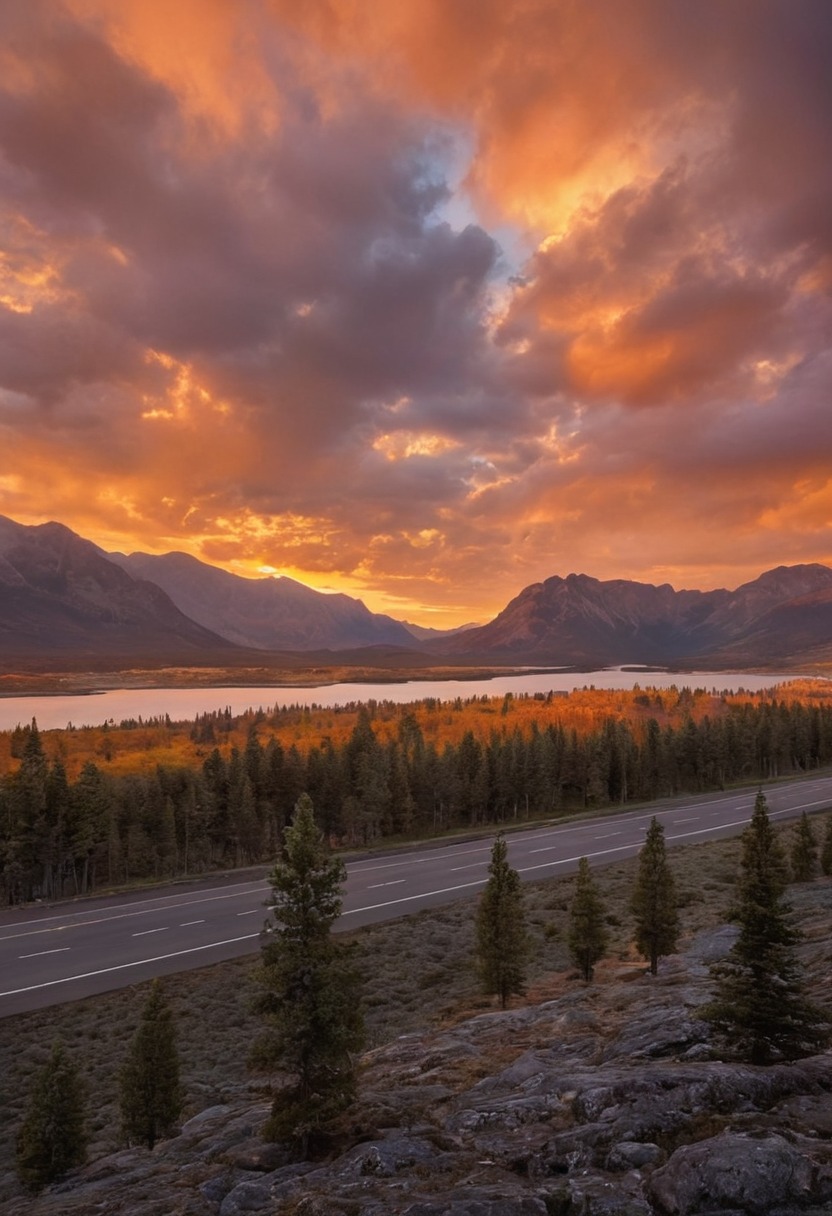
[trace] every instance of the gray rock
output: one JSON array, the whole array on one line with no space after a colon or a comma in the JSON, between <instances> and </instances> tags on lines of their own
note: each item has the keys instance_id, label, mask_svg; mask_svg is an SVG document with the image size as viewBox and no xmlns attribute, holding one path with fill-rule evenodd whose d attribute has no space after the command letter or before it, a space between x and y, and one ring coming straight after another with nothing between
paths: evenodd
<instances>
[{"instance_id":1,"label":"gray rock","mask_svg":"<svg viewBox=\"0 0 832 1216\"><path fill-rule=\"evenodd\" d=\"M224 1155L229 1164L246 1171L265 1173L270 1173L291 1162L291 1154L285 1145L265 1142L256 1138L250 1138L237 1145L233 1145Z\"/></svg>"},{"instance_id":2,"label":"gray rock","mask_svg":"<svg viewBox=\"0 0 832 1216\"><path fill-rule=\"evenodd\" d=\"M666 1154L658 1145L649 1142L623 1141L614 1146L609 1153L606 1164L608 1170L616 1172L642 1169L646 1166L657 1166L665 1160Z\"/></svg>"},{"instance_id":3,"label":"gray rock","mask_svg":"<svg viewBox=\"0 0 832 1216\"><path fill-rule=\"evenodd\" d=\"M708 1024L690 1017L685 1008L671 1010L661 1007L651 1011L645 1011L642 1016L622 1029L621 1033L605 1048L602 1058L606 1061L624 1057L653 1059L670 1056L676 1056L708 1041L710 1036Z\"/></svg>"},{"instance_id":4,"label":"gray rock","mask_svg":"<svg viewBox=\"0 0 832 1216\"><path fill-rule=\"evenodd\" d=\"M201 1111L183 1124L180 1131L180 1135L204 1134L206 1125L219 1124L231 1114L232 1108L227 1105L214 1105Z\"/></svg>"},{"instance_id":5,"label":"gray rock","mask_svg":"<svg viewBox=\"0 0 832 1216\"><path fill-rule=\"evenodd\" d=\"M780 1136L775 1134L759 1137L726 1131L720 1136L679 1148L664 1166L658 1168L649 1178L646 1185L649 1194L662 1210L674 1216L735 1208L751 1216L766 1216L776 1207L791 1204L805 1205L813 1199L813 1167L811 1161Z\"/></svg>"},{"instance_id":6,"label":"gray rock","mask_svg":"<svg viewBox=\"0 0 832 1216\"><path fill-rule=\"evenodd\" d=\"M402 1216L547 1216L548 1212L544 1198L530 1195L510 1194L475 1188L467 1190L456 1190L448 1193L440 1199L419 1201L409 1205L402 1210Z\"/></svg>"},{"instance_id":7,"label":"gray rock","mask_svg":"<svg viewBox=\"0 0 832 1216\"><path fill-rule=\"evenodd\" d=\"M245 1181L234 1187L225 1197L220 1205L219 1216L245 1216L249 1213L269 1211L273 1209L271 1188L267 1183L259 1181Z\"/></svg>"},{"instance_id":8,"label":"gray rock","mask_svg":"<svg viewBox=\"0 0 832 1216\"><path fill-rule=\"evenodd\" d=\"M723 924L715 929L702 931L689 942L685 954L688 961L689 971L693 974L707 974L709 967L727 956L739 936L739 929L734 924Z\"/></svg>"},{"instance_id":9,"label":"gray rock","mask_svg":"<svg viewBox=\"0 0 832 1216\"><path fill-rule=\"evenodd\" d=\"M239 1179L233 1174L228 1171L224 1171L206 1180L199 1185L198 1190L208 1201L220 1205Z\"/></svg>"},{"instance_id":10,"label":"gray rock","mask_svg":"<svg viewBox=\"0 0 832 1216\"><path fill-rule=\"evenodd\" d=\"M349 1151L337 1164L338 1175L342 1177L369 1177L388 1178L417 1165L431 1162L436 1158L438 1151L432 1143L423 1139L396 1137L361 1144Z\"/></svg>"},{"instance_id":11,"label":"gray rock","mask_svg":"<svg viewBox=\"0 0 832 1216\"><path fill-rule=\"evenodd\" d=\"M559 1216L652 1216L652 1209L640 1192L637 1176L633 1175L631 1181L618 1177L614 1181L603 1177L590 1175L569 1181L568 1197L570 1202L568 1207L559 1207L550 1199L548 1208Z\"/></svg>"}]
</instances>

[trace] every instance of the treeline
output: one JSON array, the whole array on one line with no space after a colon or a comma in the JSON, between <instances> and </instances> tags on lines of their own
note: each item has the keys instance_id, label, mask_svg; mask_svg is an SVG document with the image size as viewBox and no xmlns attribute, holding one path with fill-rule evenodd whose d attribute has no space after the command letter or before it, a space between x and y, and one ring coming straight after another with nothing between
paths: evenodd
<instances>
[{"instance_id":1,"label":"treeline","mask_svg":"<svg viewBox=\"0 0 832 1216\"><path fill-rule=\"evenodd\" d=\"M532 699L516 714L508 697L487 734L469 728L444 743L423 730L424 717L415 706L362 706L345 738L312 735L308 714L303 745L282 743L264 715L246 715L247 731L239 746L228 741L239 721L226 714L204 717L189 728L201 754L185 763L158 763L147 771L121 773L89 759L70 780L59 746L48 756L36 724L15 731L12 746L17 765L0 780L0 901L10 903L88 893L98 887L274 860L300 794L310 794L326 837L337 847L361 846L388 837L419 837L459 827L503 823L725 787L729 784L807 771L832 763L832 703L712 699L720 708L714 715L691 712L671 723L650 714L661 698L637 692L641 720L612 714L584 731L535 714ZM702 700L687 692L692 710Z\"/></svg>"}]
</instances>

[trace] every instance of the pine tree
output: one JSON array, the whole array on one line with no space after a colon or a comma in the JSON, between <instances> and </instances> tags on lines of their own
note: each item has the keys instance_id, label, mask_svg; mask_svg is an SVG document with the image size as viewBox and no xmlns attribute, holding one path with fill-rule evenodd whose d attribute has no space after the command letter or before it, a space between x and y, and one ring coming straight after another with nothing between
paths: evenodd
<instances>
[{"instance_id":1,"label":"pine tree","mask_svg":"<svg viewBox=\"0 0 832 1216\"><path fill-rule=\"evenodd\" d=\"M506 1008L509 998L524 991L526 962L529 950L519 874L508 863L506 838L500 833L493 844L489 869L489 877L478 907L476 921L476 939L479 971L484 992L489 995L498 995L502 1009Z\"/></svg>"},{"instance_id":2,"label":"pine tree","mask_svg":"<svg viewBox=\"0 0 832 1216\"><path fill-rule=\"evenodd\" d=\"M608 936L605 928L603 903L591 876L588 859L580 858L575 895L570 910L570 920L568 942L569 950L573 961L580 971L582 978L587 982L592 979L595 964L602 958L607 944Z\"/></svg>"},{"instance_id":3,"label":"pine tree","mask_svg":"<svg viewBox=\"0 0 832 1216\"><path fill-rule=\"evenodd\" d=\"M659 958L675 951L679 933L679 922L674 877L667 861L664 830L654 816L647 832L644 845L640 852L638 872L631 906L636 920L636 945L643 956L649 960L651 974L656 976Z\"/></svg>"},{"instance_id":4,"label":"pine tree","mask_svg":"<svg viewBox=\"0 0 832 1216\"><path fill-rule=\"evenodd\" d=\"M66 1053L62 1043L56 1040L47 1063L35 1079L26 1115L18 1133L16 1145L16 1166L19 1179L28 1189L35 1191L60 1178L69 1170L83 1163L86 1157L87 1137L85 1125L84 1091L78 1070Z\"/></svg>"},{"instance_id":5,"label":"pine tree","mask_svg":"<svg viewBox=\"0 0 832 1216\"><path fill-rule=\"evenodd\" d=\"M800 937L789 921L789 908L783 897L786 885L786 860L769 821L765 797L759 793L750 824L744 832L736 920L741 932L727 958L710 969L716 982L715 1000L703 1011L719 1037L731 1052L757 1065L800 1058L822 1048L828 1040L828 1022L825 1014L804 997L796 948Z\"/></svg>"},{"instance_id":6,"label":"pine tree","mask_svg":"<svg viewBox=\"0 0 832 1216\"><path fill-rule=\"evenodd\" d=\"M158 1140L171 1133L182 1110L183 1099L173 1014L164 995L159 981L155 979L143 1009L139 1026L132 1041L127 1059L121 1074L121 1110L123 1130L128 1139L152 1149Z\"/></svg>"},{"instance_id":7,"label":"pine tree","mask_svg":"<svg viewBox=\"0 0 832 1216\"><path fill-rule=\"evenodd\" d=\"M820 858L821 870L826 877L832 875L832 816L828 816L826 820L824 835Z\"/></svg>"},{"instance_id":8,"label":"pine tree","mask_svg":"<svg viewBox=\"0 0 832 1216\"><path fill-rule=\"evenodd\" d=\"M818 860L818 851L816 838L805 810L798 823L791 851L791 862L794 882L808 882L814 877Z\"/></svg>"},{"instance_id":9,"label":"pine tree","mask_svg":"<svg viewBox=\"0 0 832 1216\"><path fill-rule=\"evenodd\" d=\"M354 1098L356 1082L356 1055L365 1041L358 973L352 962L352 947L333 938L331 929L341 910L341 889L347 873L341 860L331 855L314 820L311 798L304 793L298 800L292 825L286 830L284 856L271 873L273 927L262 949L262 962L257 975L261 988L254 1007L269 1023L269 1031L257 1044L251 1058L252 1065L277 1067L292 1079L276 1096L266 1131L268 1139L292 1141L300 1156L307 1156L320 1133Z\"/></svg>"}]
</instances>

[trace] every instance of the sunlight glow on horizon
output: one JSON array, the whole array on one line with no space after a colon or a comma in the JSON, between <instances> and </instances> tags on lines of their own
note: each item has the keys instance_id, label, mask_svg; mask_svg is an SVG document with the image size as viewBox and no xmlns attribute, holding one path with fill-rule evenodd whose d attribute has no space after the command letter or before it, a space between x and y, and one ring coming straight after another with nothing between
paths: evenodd
<instances>
[{"instance_id":1,"label":"sunlight glow on horizon","mask_svg":"<svg viewBox=\"0 0 832 1216\"><path fill-rule=\"evenodd\" d=\"M289 577L317 590L359 597L373 611L450 626L491 618L527 585L571 572L706 590L737 586L778 565L832 561L831 435L832 329L828 74L832 18L829 6L694 6L686 0L482 1L476 9L442 0L396 0L370 7L347 0L176 0L64 0L0 6L0 145L6 189L0 207L0 512L26 525L55 519L109 551L181 552L248 578Z\"/></svg>"}]
</instances>

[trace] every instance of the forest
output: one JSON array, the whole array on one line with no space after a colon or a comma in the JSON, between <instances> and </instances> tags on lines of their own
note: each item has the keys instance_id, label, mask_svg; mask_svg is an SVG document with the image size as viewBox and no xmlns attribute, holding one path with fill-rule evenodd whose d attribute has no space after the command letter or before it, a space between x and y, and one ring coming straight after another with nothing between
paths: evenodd
<instances>
[{"instance_id":1,"label":"forest","mask_svg":"<svg viewBox=\"0 0 832 1216\"><path fill-rule=\"evenodd\" d=\"M799 680L759 693L682 688L609 691L590 687L570 693L419 701L404 705L376 700L337 708L291 707L234 715L223 709L184 723L162 718L40 732L36 722L0 734L0 903L9 904L84 894L106 888L273 861L280 853L284 831L301 792L310 794L318 823L335 848L358 848L379 841L423 838L462 828L508 824L707 790L813 770L832 763L832 687L823 681Z\"/></svg>"}]
</instances>

